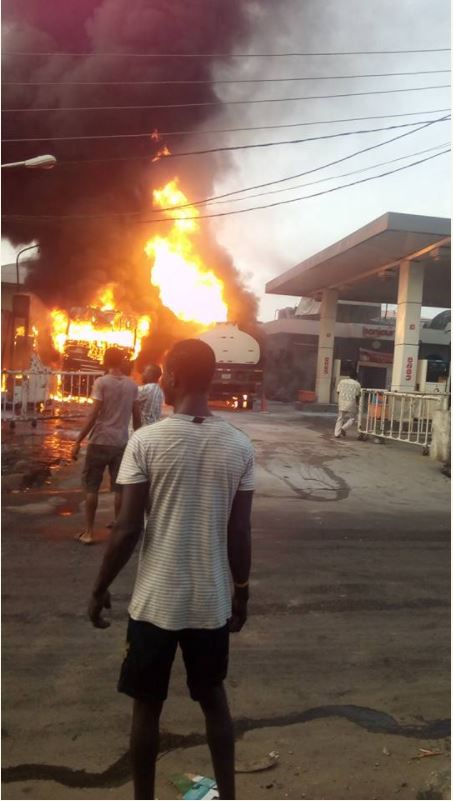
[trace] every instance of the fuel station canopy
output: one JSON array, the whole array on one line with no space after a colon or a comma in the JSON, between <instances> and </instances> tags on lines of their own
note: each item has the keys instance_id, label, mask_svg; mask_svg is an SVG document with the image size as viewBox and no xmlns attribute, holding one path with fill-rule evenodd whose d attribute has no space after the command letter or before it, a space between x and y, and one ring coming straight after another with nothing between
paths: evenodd
<instances>
[{"instance_id":1,"label":"fuel station canopy","mask_svg":"<svg viewBox=\"0 0 453 801\"><path fill-rule=\"evenodd\" d=\"M266 284L266 293L319 298L324 290L336 290L338 299L365 302L396 303L398 295L399 265L404 261L412 261L422 264L424 271L422 306L445 307L450 305L450 268L451 250L450 219L388 212L341 240L300 263Z\"/></svg>"}]
</instances>

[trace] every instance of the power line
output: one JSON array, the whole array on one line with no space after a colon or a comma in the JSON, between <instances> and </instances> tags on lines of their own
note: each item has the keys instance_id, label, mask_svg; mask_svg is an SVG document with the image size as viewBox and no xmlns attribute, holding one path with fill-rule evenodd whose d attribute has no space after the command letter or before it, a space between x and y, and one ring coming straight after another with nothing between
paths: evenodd
<instances>
[{"instance_id":1,"label":"power line","mask_svg":"<svg viewBox=\"0 0 453 801\"><path fill-rule=\"evenodd\" d=\"M164 157L170 159L185 157L190 157L222 152L229 152L253 149L260 149L269 147L294 145L317 141L326 140L348 136L380 132L410 127L417 125L431 124L438 122L446 121L450 118L448 116L437 120L425 120L370 129L340 132L335 133L295 139L261 143L253 143L241 145L224 146L215 148L206 148L201 150L185 151L170 153ZM103 158L61 161L60 165L99 163L117 161L144 160L149 160L151 156L121 157L107 157Z\"/></svg>"},{"instance_id":2,"label":"power line","mask_svg":"<svg viewBox=\"0 0 453 801\"><path fill-rule=\"evenodd\" d=\"M211 196L202 200L176 206L160 209L161 212L171 211L177 209L182 209L194 206L204 205L208 202L215 200L220 200L239 194L257 189L261 189L283 183L300 178L318 171L324 169L334 166L355 157L379 148L416 133L428 127L435 122L440 122L444 120L436 120L422 125L414 130L408 131L379 143L367 147L348 155L327 163L284 178L274 180L217 195Z\"/></svg>"},{"instance_id":3,"label":"power line","mask_svg":"<svg viewBox=\"0 0 453 801\"><path fill-rule=\"evenodd\" d=\"M429 161L440 156L450 152L449 148L441 152L389 171L355 181L305 196L282 201L278 201L268 204L230 211L220 212L212 214L189 217L183 217L153 218L146 220L136 220L136 224L169 223L179 221L186 221L190 219L198 220L230 216L289 204L318 197L384 177L394 174ZM26 222L31 218L27 218L23 215L2 215L2 219L10 219L14 218L17 222ZM40 221L53 222L52 218L45 218Z\"/></svg>"},{"instance_id":4,"label":"power line","mask_svg":"<svg viewBox=\"0 0 453 801\"><path fill-rule=\"evenodd\" d=\"M372 145L330 162L287 177L244 188L223 194L211 196L204 199L162 208L157 211L161 213L170 212L203 205L215 200L221 200L238 194L279 184L305 176L336 165L362 154L371 151L418 132L433 124L443 120L435 120L421 125L414 130L405 132L382 142ZM26 216L31 219L47 220L51 219L62 220L79 220L113 218L128 216L137 216L143 213L139 212L113 212L100 214L80 215L9 215L8 218L17 218Z\"/></svg>"},{"instance_id":5,"label":"power line","mask_svg":"<svg viewBox=\"0 0 453 801\"><path fill-rule=\"evenodd\" d=\"M450 69L437 69L435 70L419 70L411 71L340 75L324 76L310 76L266 78L224 79L192 80L155 80L133 81L29 81L25 82L15 81L3 81L1 86L128 86L193 85L232 84L259 84L312 81L358 79L388 77L400 77L405 76L450 73Z\"/></svg>"},{"instance_id":6,"label":"power line","mask_svg":"<svg viewBox=\"0 0 453 801\"><path fill-rule=\"evenodd\" d=\"M450 52L450 47L443 48L404 49L384 50L373 50L306 52L248 53L141 53L119 52L99 52L95 53L85 52L41 52L19 51L3 51L2 55L6 56L33 57L54 57L99 58L99 57L116 58L225 58L270 58L336 56L403 54L409 54L445 52Z\"/></svg>"},{"instance_id":7,"label":"power line","mask_svg":"<svg viewBox=\"0 0 453 801\"><path fill-rule=\"evenodd\" d=\"M286 102L353 97L423 91L450 88L450 84L385 90L373 90L362 92L325 95L260 99L245 100L211 101L181 104L164 104L142 105L114 106L63 107L57 108L37 107L23 108L10 108L2 109L2 113L35 112L111 111L171 109L235 105L245 105L269 103Z\"/></svg>"},{"instance_id":8,"label":"power line","mask_svg":"<svg viewBox=\"0 0 453 801\"><path fill-rule=\"evenodd\" d=\"M284 124L205 130L199 130L163 131L158 133L161 140L170 136L201 135L211 135L240 132L250 132L260 130L270 130L309 126L314 125L327 125L351 122L356 122L377 119L389 119L410 116L448 112L448 108L432 110L422 110L415 112L407 112L395 114L376 115L360 117L354 117L330 120L318 120ZM151 135L148 131L144 133L70 136L60 136L25 138L12 138L2 139L2 143L9 143L55 141L96 140L145 138L149 139Z\"/></svg>"},{"instance_id":9,"label":"power line","mask_svg":"<svg viewBox=\"0 0 453 801\"><path fill-rule=\"evenodd\" d=\"M191 217L170 217L166 219L158 218L146 220L138 220L137 223L145 223L181 221L185 221L189 219L205 219L219 217L229 216L288 204L317 197L344 189L353 186L400 172L428 161L450 152L450 148L441 152L417 161L374 176L370 176L356 181L309 195L282 201L277 201L273 203L248 208Z\"/></svg>"},{"instance_id":10,"label":"power line","mask_svg":"<svg viewBox=\"0 0 453 801\"><path fill-rule=\"evenodd\" d=\"M333 176L329 176L312 181L293 186L270 190L241 197L234 197L224 200L218 200L204 203L203 206L221 205L227 203L231 203L242 202L256 197L260 197L280 193L293 191L301 188L315 185L361 173L400 161L437 150L448 147L450 143L445 142L436 146L418 151L381 162L376 163L365 167Z\"/></svg>"},{"instance_id":11,"label":"power line","mask_svg":"<svg viewBox=\"0 0 453 801\"><path fill-rule=\"evenodd\" d=\"M300 139L284 140L276 142L256 143L234 146L225 146L218 148L211 148L202 150L171 153L169 158L203 155L220 152L227 152L240 150L257 149L282 145L290 145L331 139L345 136L365 134L410 127L419 124L431 123L434 121L419 121L417 122L407 123L372 129L336 133L313 137L308 137ZM446 118L438 121L445 121L450 118Z\"/></svg>"}]
</instances>

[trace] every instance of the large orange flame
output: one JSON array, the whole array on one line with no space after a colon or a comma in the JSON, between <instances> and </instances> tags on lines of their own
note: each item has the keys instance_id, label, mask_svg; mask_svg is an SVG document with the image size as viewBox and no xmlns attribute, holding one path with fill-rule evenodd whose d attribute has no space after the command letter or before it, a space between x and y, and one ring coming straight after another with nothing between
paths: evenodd
<instances>
[{"instance_id":1,"label":"large orange flame","mask_svg":"<svg viewBox=\"0 0 453 801\"><path fill-rule=\"evenodd\" d=\"M98 302L102 311L110 311L115 310L114 285L108 285L100 291L98 298Z\"/></svg>"},{"instance_id":2,"label":"large orange flame","mask_svg":"<svg viewBox=\"0 0 453 801\"><path fill-rule=\"evenodd\" d=\"M176 178L153 192L154 205L162 209L167 217L177 216L167 236L156 235L147 241L145 251L152 261L150 282L159 289L161 302L183 321L195 323L202 328L227 320L227 306L224 299L224 284L196 253L193 238L199 229L197 208L189 204ZM139 318L119 312L115 296L115 284L107 284L95 297L90 307L73 316L61 309L53 309L50 314L53 343L58 352L65 354L69 342L77 342L86 346L87 356L102 362L106 348L114 345L127 349L132 359L136 358L140 351L143 338L149 334L151 323L150 316L144 315ZM157 154L158 158L170 154L165 145Z\"/></svg>"},{"instance_id":3,"label":"large orange flame","mask_svg":"<svg viewBox=\"0 0 453 801\"><path fill-rule=\"evenodd\" d=\"M153 191L154 206L170 210L163 213L170 217L175 216L180 218L174 222L167 237L156 235L146 243L145 252L152 260L151 281L159 290L162 303L171 310L182 320L198 322L207 325L227 320L227 306L224 300L224 285L211 269L207 268L195 252L191 237L199 228L199 223L193 218L200 216L197 208L189 205L186 197L179 187L176 178L160 189ZM173 207L182 205L187 207L172 212Z\"/></svg>"},{"instance_id":4,"label":"large orange flame","mask_svg":"<svg viewBox=\"0 0 453 801\"><path fill-rule=\"evenodd\" d=\"M87 355L102 362L106 347L117 346L127 349L131 352L131 358L135 359L140 351L143 337L149 335L151 319L145 315L138 318L127 316L116 310L117 306L114 294L114 285L106 285L94 300L91 310L86 310L85 315L72 318L63 309L54 309L50 312L52 336L54 345L57 351L64 354L68 342L79 342L87 345ZM96 318L96 310L106 313L107 319L100 320Z\"/></svg>"}]
</instances>

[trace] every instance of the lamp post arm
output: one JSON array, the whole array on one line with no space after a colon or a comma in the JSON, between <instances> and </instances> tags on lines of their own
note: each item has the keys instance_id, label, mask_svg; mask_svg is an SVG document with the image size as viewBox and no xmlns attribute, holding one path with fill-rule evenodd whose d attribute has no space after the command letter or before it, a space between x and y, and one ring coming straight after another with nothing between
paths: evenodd
<instances>
[{"instance_id":1,"label":"lamp post arm","mask_svg":"<svg viewBox=\"0 0 453 801\"><path fill-rule=\"evenodd\" d=\"M20 289L19 262L20 257L23 253L33 249L39 248L39 245L30 245L20 250L16 255L16 277L17 293Z\"/></svg>"},{"instance_id":2,"label":"lamp post arm","mask_svg":"<svg viewBox=\"0 0 453 801\"><path fill-rule=\"evenodd\" d=\"M19 167L23 167L25 164L24 160L19 162L15 162L11 163L1 164L1 169L15 168Z\"/></svg>"}]
</instances>

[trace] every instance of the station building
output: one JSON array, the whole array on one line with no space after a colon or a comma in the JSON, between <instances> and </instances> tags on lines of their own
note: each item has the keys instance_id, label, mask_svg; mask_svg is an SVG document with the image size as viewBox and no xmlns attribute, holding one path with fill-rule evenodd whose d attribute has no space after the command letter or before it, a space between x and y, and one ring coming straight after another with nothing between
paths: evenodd
<instances>
[{"instance_id":1,"label":"station building","mask_svg":"<svg viewBox=\"0 0 453 801\"><path fill-rule=\"evenodd\" d=\"M400 391L447 391L450 359L451 324L450 303L450 264L451 252L450 219L387 213L349 236L297 265L268 283L265 291L272 294L292 295L301 299L295 308L281 309L276 320L266 323L268 361L297 375L300 390L310 394L320 403L334 402L336 385L348 365L356 366L362 386ZM422 306L446 309L432 319L423 319Z\"/></svg>"}]
</instances>

